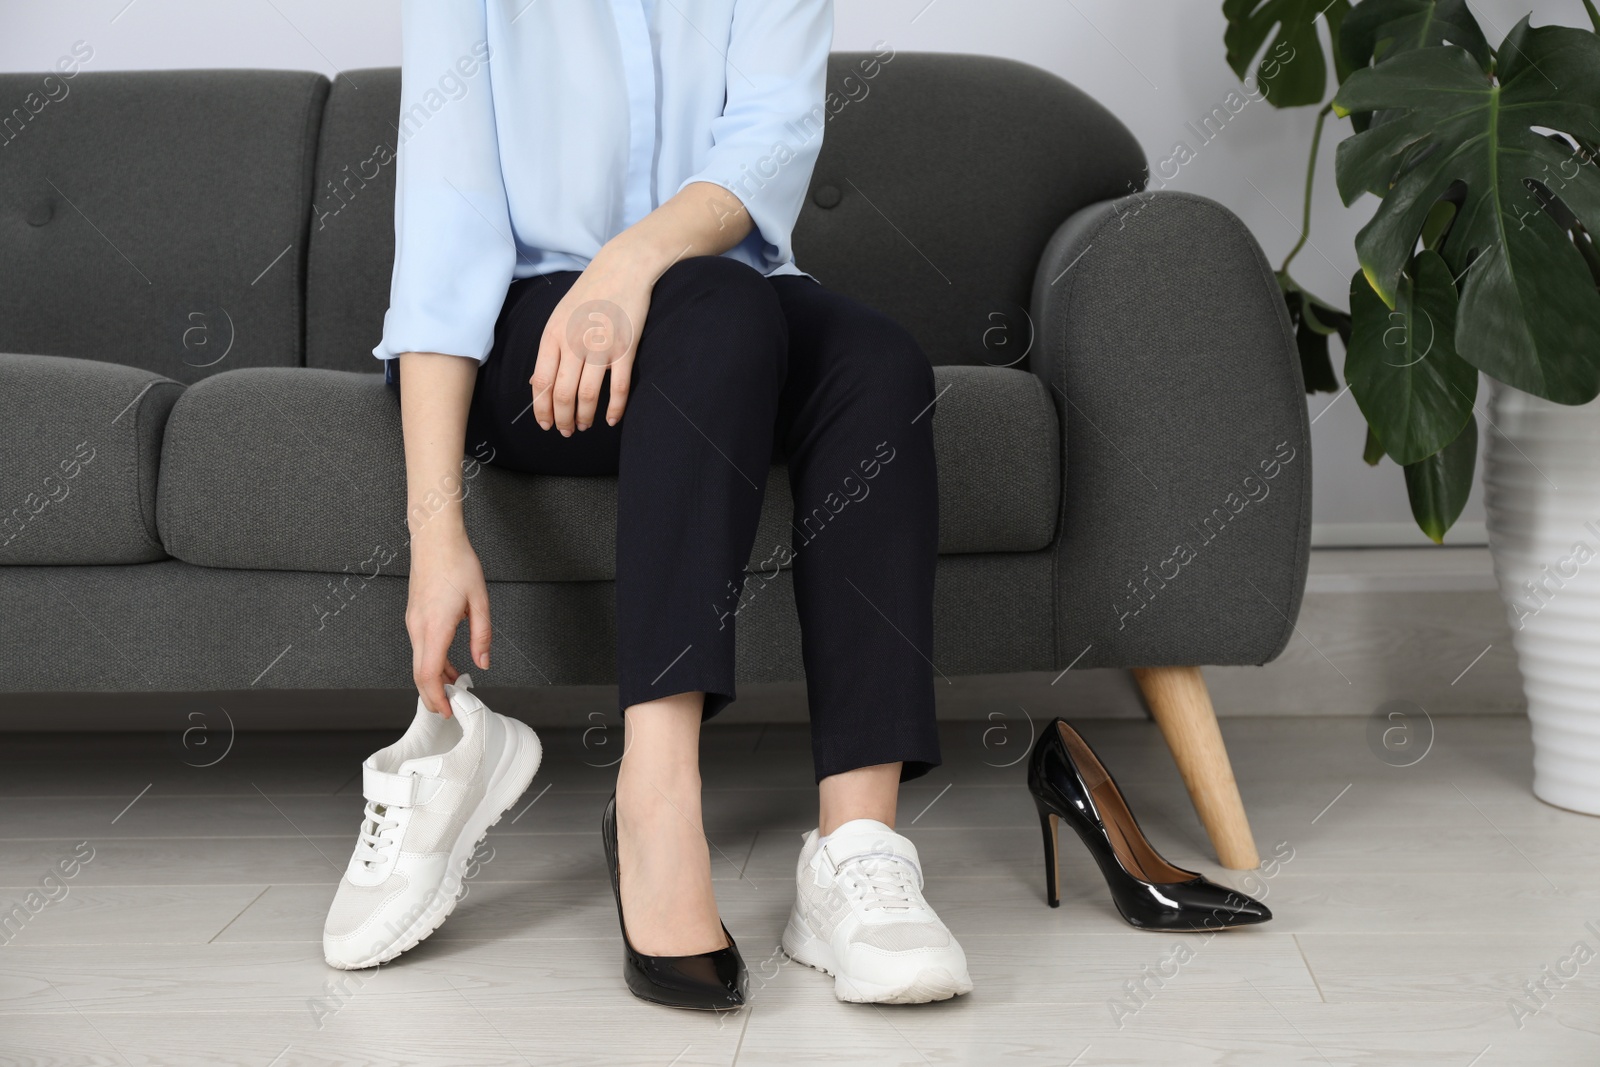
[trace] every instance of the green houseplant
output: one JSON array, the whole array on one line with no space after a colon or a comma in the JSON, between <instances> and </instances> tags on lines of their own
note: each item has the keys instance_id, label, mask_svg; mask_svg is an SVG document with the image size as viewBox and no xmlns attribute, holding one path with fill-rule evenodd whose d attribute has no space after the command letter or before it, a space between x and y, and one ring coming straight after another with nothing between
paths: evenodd
<instances>
[{"instance_id":1,"label":"green houseplant","mask_svg":"<svg viewBox=\"0 0 1600 1067\"><path fill-rule=\"evenodd\" d=\"M1277 273L1296 329L1308 391L1337 390L1327 338L1338 333L1346 347L1345 379L1368 423L1365 460L1376 465L1385 453L1403 467L1414 517L1436 543L1458 518L1472 484L1476 459L1478 370L1508 386L1563 405L1585 404L1600 393L1600 170L1600 17L1593 0L1582 0L1592 28L1531 27L1526 16L1493 48L1464 0L1225 0L1227 59L1242 79L1265 51L1258 77L1265 98L1277 107L1319 106L1308 171L1303 236ZM1355 240L1362 270L1352 279L1347 313L1301 289L1287 269L1307 239L1317 153L1329 114L1349 119L1354 132L1337 146L1336 181L1346 206L1367 192L1382 198L1376 214ZM1325 102L1331 65L1337 92ZM1328 27L1331 62L1317 24Z\"/></svg>"},{"instance_id":2,"label":"green houseplant","mask_svg":"<svg viewBox=\"0 0 1600 1067\"><path fill-rule=\"evenodd\" d=\"M1473 483L1480 413L1491 430L1483 472L1489 546L1521 670L1534 746L1533 793L1554 805L1600 816L1600 402L1600 160L1600 16L1592 0L1581 0L1592 28L1532 27L1526 16L1493 48L1464 0L1226 0L1228 61L1242 78L1272 34L1272 61L1262 66L1263 92L1277 106L1319 106L1311 167L1329 115L1348 119L1353 131L1337 148L1336 180L1345 205L1370 192L1381 202L1355 242L1361 268L1351 281L1347 314L1301 290L1283 265L1278 276L1296 329L1308 390L1335 388L1326 339L1337 332L1346 343L1345 378L1368 423L1365 458L1374 465L1386 454L1403 466L1413 516L1436 543L1458 518ZM1325 104L1328 68L1317 21L1326 17L1338 87ZM1490 378L1488 410L1478 409L1479 372Z\"/></svg>"}]
</instances>

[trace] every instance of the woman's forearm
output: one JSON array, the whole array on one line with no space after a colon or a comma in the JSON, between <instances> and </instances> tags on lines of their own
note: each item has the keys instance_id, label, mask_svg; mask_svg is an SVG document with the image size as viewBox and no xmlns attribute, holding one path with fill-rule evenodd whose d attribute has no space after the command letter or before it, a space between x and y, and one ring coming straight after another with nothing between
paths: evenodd
<instances>
[{"instance_id":1,"label":"woman's forearm","mask_svg":"<svg viewBox=\"0 0 1600 1067\"><path fill-rule=\"evenodd\" d=\"M605 245L597 258L625 255L629 263L644 271L651 283L678 260L695 256L719 255L736 246L750 233L754 223L741 200L726 188L711 182L693 182Z\"/></svg>"},{"instance_id":2,"label":"woman's forearm","mask_svg":"<svg viewBox=\"0 0 1600 1067\"><path fill-rule=\"evenodd\" d=\"M401 406L407 478L407 522L413 542L464 533L461 470L468 412L479 363L474 359L448 354L408 352L401 355Z\"/></svg>"}]
</instances>

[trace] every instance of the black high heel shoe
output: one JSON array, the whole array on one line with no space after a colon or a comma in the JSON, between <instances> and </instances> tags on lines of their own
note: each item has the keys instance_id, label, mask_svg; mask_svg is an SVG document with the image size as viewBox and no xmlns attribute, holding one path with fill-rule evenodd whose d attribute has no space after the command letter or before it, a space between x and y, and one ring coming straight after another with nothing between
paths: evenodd
<instances>
[{"instance_id":1,"label":"black high heel shoe","mask_svg":"<svg viewBox=\"0 0 1600 1067\"><path fill-rule=\"evenodd\" d=\"M1119 913L1134 928L1162 931L1200 931L1256 924L1270 920L1272 914L1262 902L1165 861L1147 841L1112 778L1084 740L1065 720L1057 718L1042 733L1030 755L1028 784L1040 816L1044 845L1048 903L1059 907L1058 825L1063 819L1071 825L1099 865Z\"/></svg>"},{"instance_id":2,"label":"black high heel shoe","mask_svg":"<svg viewBox=\"0 0 1600 1067\"><path fill-rule=\"evenodd\" d=\"M705 1010L730 1010L742 1007L746 1001L746 968L735 943L723 925L722 929L728 943L725 948L690 956L650 956L637 952L628 938L620 895L619 869L615 794L605 809L602 821L602 836L624 944L624 977L629 990L640 999L667 1006Z\"/></svg>"}]
</instances>

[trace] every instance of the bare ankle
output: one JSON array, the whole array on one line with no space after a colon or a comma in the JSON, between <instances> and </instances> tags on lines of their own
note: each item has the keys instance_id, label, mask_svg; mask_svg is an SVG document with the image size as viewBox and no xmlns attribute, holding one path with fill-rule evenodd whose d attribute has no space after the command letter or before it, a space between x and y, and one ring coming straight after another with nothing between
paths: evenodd
<instances>
[{"instance_id":1,"label":"bare ankle","mask_svg":"<svg viewBox=\"0 0 1600 1067\"><path fill-rule=\"evenodd\" d=\"M857 819L872 819L894 827L898 789L902 765L898 762L864 767L826 777L819 784L819 833L827 835L844 823Z\"/></svg>"},{"instance_id":2,"label":"bare ankle","mask_svg":"<svg viewBox=\"0 0 1600 1067\"><path fill-rule=\"evenodd\" d=\"M619 809L626 808L630 813L643 814L658 808L670 806L681 810L691 805L697 813L700 805L701 781L697 767L628 766L625 760L617 779L617 796Z\"/></svg>"}]
</instances>

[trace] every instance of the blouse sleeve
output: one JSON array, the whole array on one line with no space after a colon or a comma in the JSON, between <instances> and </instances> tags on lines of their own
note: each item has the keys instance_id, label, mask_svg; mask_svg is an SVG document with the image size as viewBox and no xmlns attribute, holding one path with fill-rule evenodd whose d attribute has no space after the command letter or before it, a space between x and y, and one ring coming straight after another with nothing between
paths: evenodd
<instances>
[{"instance_id":1,"label":"blouse sleeve","mask_svg":"<svg viewBox=\"0 0 1600 1067\"><path fill-rule=\"evenodd\" d=\"M381 341L372 354L387 360L409 351L452 354L484 361L492 348L494 326L513 275L516 257L498 149L487 45L485 0L403 0L401 86L395 202L395 251L390 300Z\"/></svg>"},{"instance_id":2,"label":"blouse sleeve","mask_svg":"<svg viewBox=\"0 0 1600 1067\"><path fill-rule=\"evenodd\" d=\"M727 94L723 114L712 122L713 145L703 167L679 186L679 191L693 182L710 182L725 187L739 197L751 216L770 270L792 259L791 233L803 203L823 140L827 64L833 37L832 0L736 0L726 60Z\"/></svg>"}]
</instances>

